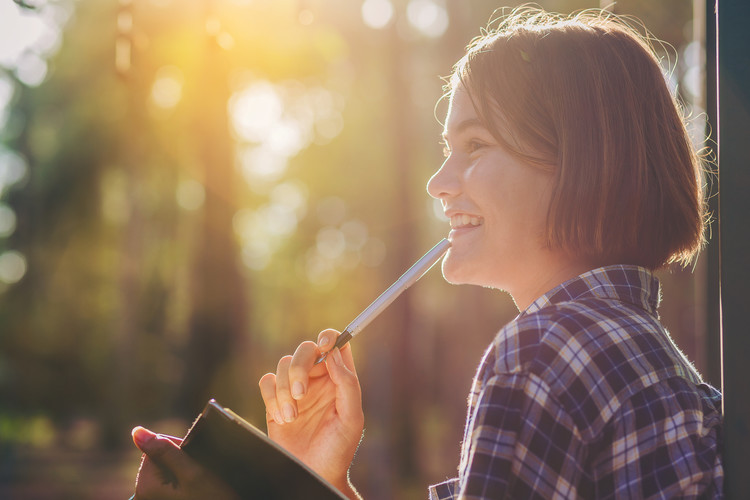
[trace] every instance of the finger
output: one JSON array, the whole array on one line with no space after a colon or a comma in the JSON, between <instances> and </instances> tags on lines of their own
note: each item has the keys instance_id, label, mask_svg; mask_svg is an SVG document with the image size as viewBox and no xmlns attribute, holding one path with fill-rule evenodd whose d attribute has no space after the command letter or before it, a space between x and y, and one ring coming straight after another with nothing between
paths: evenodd
<instances>
[{"instance_id":1,"label":"finger","mask_svg":"<svg viewBox=\"0 0 750 500\"><path fill-rule=\"evenodd\" d=\"M332 329L328 329L321 332L318 339L318 346L321 352L328 352L334 344L340 333L336 330ZM356 374L356 371L352 354L350 342L348 342L340 348L345 364L348 369Z\"/></svg>"},{"instance_id":2,"label":"finger","mask_svg":"<svg viewBox=\"0 0 750 500\"><path fill-rule=\"evenodd\" d=\"M259 384L261 395L265 405L269 423L272 420L279 425L283 425L284 421L276 396L276 375L272 373L267 373L260 379Z\"/></svg>"},{"instance_id":3,"label":"finger","mask_svg":"<svg viewBox=\"0 0 750 500\"><path fill-rule=\"evenodd\" d=\"M340 334L339 332L333 329L327 329L319 333L318 340L318 346L321 352L325 353L329 351L333 346L337 338Z\"/></svg>"},{"instance_id":4,"label":"finger","mask_svg":"<svg viewBox=\"0 0 750 500\"><path fill-rule=\"evenodd\" d=\"M347 343L342 347L340 348L340 352L343 359L344 365L350 372L356 376L356 368L353 356L353 352L352 350L351 343Z\"/></svg>"},{"instance_id":5,"label":"finger","mask_svg":"<svg viewBox=\"0 0 750 500\"><path fill-rule=\"evenodd\" d=\"M341 334L336 330L331 328L322 331L318 337L318 346L322 352L328 352ZM348 342L341 347L341 354L344 359L344 365L352 372L356 375L357 371L354 365L354 358L352 355L352 349L351 342Z\"/></svg>"},{"instance_id":6,"label":"finger","mask_svg":"<svg viewBox=\"0 0 750 500\"><path fill-rule=\"evenodd\" d=\"M309 341L301 343L293 355L288 371L292 398L297 400L302 399L306 393L310 371L314 366L316 360L320 355L320 351L314 342Z\"/></svg>"},{"instance_id":7,"label":"finger","mask_svg":"<svg viewBox=\"0 0 750 500\"><path fill-rule=\"evenodd\" d=\"M326 366L329 371L330 378L336 386L336 409L343 421L353 424L357 424L362 418L362 398L360 385L354 368L353 359L351 355L351 348L342 353L340 349L335 349L330 355L326 361Z\"/></svg>"},{"instance_id":8,"label":"finger","mask_svg":"<svg viewBox=\"0 0 750 500\"><path fill-rule=\"evenodd\" d=\"M289 379L289 368L293 357L288 355L281 358L277 367L276 378L276 398L283 417L284 422L291 423L297 418L297 407L296 402L291 395Z\"/></svg>"}]
</instances>

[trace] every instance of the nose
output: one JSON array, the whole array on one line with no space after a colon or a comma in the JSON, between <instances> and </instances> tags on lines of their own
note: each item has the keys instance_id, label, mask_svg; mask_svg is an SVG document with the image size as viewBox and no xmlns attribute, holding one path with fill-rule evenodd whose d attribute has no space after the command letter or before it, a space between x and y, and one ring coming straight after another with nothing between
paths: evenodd
<instances>
[{"instance_id":1,"label":"nose","mask_svg":"<svg viewBox=\"0 0 750 500\"><path fill-rule=\"evenodd\" d=\"M453 196L458 192L460 186L458 177L455 172L451 167L451 159L449 156L430 179L427 184L427 191L430 196L437 199L442 199Z\"/></svg>"}]
</instances>

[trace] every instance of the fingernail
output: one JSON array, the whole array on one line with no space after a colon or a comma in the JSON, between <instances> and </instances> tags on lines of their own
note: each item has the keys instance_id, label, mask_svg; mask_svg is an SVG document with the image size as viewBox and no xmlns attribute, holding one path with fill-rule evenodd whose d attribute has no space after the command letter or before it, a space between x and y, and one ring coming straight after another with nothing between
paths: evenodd
<instances>
[{"instance_id":1,"label":"fingernail","mask_svg":"<svg viewBox=\"0 0 750 500\"><path fill-rule=\"evenodd\" d=\"M294 399L301 399L304 395L304 388L303 384L299 381L297 381L293 383L292 390L292 395Z\"/></svg>"},{"instance_id":2,"label":"fingernail","mask_svg":"<svg viewBox=\"0 0 750 500\"><path fill-rule=\"evenodd\" d=\"M284 403L283 408L284 421L289 423L293 421L295 417L295 411L293 406L289 403Z\"/></svg>"},{"instance_id":3,"label":"fingernail","mask_svg":"<svg viewBox=\"0 0 750 500\"><path fill-rule=\"evenodd\" d=\"M273 418L277 424L282 425L284 422L284 420L280 410L276 409L274 412Z\"/></svg>"},{"instance_id":4,"label":"fingernail","mask_svg":"<svg viewBox=\"0 0 750 500\"><path fill-rule=\"evenodd\" d=\"M138 426L133 429L131 433L134 440L139 447L142 447L146 445L156 437L156 435L150 431L140 426Z\"/></svg>"},{"instance_id":5,"label":"fingernail","mask_svg":"<svg viewBox=\"0 0 750 500\"><path fill-rule=\"evenodd\" d=\"M329 338L327 335L325 335L320 338L318 345L319 348L323 348L327 346L330 343Z\"/></svg>"}]
</instances>

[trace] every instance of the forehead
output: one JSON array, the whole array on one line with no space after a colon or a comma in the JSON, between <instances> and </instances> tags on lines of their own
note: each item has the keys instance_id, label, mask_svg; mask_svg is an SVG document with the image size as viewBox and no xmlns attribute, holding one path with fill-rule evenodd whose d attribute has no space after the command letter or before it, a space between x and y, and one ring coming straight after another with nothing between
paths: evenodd
<instances>
[{"instance_id":1,"label":"forehead","mask_svg":"<svg viewBox=\"0 0 750 500\"><path fill-rule=\"evenodd\" d=\"M444 125L443 134L445 136L457 133L466 128L471 127L484 127L477 114L470 96L463 86L457 86L451 93L449 101L449 105Z\"/></svg>"}]
</instances>

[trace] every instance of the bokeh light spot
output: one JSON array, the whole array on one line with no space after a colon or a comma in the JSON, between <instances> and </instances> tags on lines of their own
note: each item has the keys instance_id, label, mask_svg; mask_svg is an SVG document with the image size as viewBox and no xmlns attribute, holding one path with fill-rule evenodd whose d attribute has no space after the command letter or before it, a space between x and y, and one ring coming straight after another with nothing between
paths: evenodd
<instances>
[{"instance_id":1,"label":"bokeh light spot","mask_svg":"<svg viewBox=\"0 0 750 500\"><path fill-rule=\"evenodd\" d=\"M7 251L0 255L0 282L7 284L13 284L19 282L27 272L27 265L26 258L20 252L14 251Z\"/></svg>"},{"instance_id":2,"label":"bokeh light spot","mask_svg":"<svg viewBox=\"0 0 750 500\"><path fill-rule=\"evenodd\" d=\"M176 191L176 200L178 205L183 209L189 211L195 211L202 207L205 201L205 190L203 185L199 182L193 179L181 179L178 184Z\"/></svg>"},{"instance_id":3,"label":"bokeh light spot","mask_svg":"<svg viewBox=\"0 0 750 500\"><path fill-rule=\"evenodd\" d=\"M158 70L156 76L151 92L151 99L159 108L169 109L175 107L182 98L183 76L179 68L172 66L164 66Z\"/></svg>"},{"instance_id":4,"label":"bokeh light spot","mask_svg":"<svg viewBox=\"0 0 750 500\"><path fill-rule=\"evenodd\" d=\"M249 142L264 142L269 135L269 126L280 120L283 110L283 102L274 88L269 82L262 81L255 83L232 97L229 104L232 123L237 134L243 139Z\"/></svg>"},{"instance_id":5,"label":"bokeh light spot","mask_svg":"<svg viewBox=\"0 0 750 500\"><path fill-rule=\"evenodd\" d=\"M370 27L376 29L381 29L387 26L393 17L394 11L392 3L388 0L365 0L361 9L362 18L365 24Z\"/></svg>"},{"instance_id":6,"label":"bokeh light spot","mask_svg":"<svg viewBox=\"0 0 750 500\"><path fill-rule=\"evenodd\" d=\"M316 247L320 255L331 260L335 260L342 255L346 247L346 240L344 235L338 228L330 226L326 226L319 231L316 238Z\"/></svg>"},{"instance_id":7,"label":"bokeh light spot","mask_svg":"<svg viewBox=\"0 0 750 500\"><path fill-rule=\"evenodd\" d=\"M25 159L16 152L0 147L0 195L9 187L20 182L25 179L28 173L28 167Z\"/></svg>"},{"instance_id":8,"label":"bokeh light spot","mask_svg":"<svg viewBox=\"0 0 750 500\"><path fill-rule=\"evenodd\" d=\"M433 0L411 0L407 7L407 19L411 25L424 35L435 38L443 35L448 28L449 22L447 11L443 5L439 4Z\"/></svg>"},{"instance_id":9,"label":"bokeh light spot","mask_svg":"<svg viewBox=\"0 0 750 500\"><path fill-rule=\"evenodd\" d=\"M17 219L16 215L12 208L4 204L0 204L0 237L7 237L11 235L16 229Z\"/></svg>"}]
</instances>

